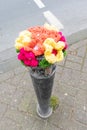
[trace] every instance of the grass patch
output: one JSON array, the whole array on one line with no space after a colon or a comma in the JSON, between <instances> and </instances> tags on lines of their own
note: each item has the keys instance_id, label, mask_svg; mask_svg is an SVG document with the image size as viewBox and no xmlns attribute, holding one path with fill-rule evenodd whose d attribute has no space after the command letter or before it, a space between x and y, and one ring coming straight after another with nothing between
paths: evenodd
<instances>
[{"instance_id":1,"label":"grass patch","mask_svg":"<svg viewBox=\"0 0 87 130\"><path fill-rule=\"evenodd\" d=\"M51 96L50 102L50 106L53 108L53 112L59 105L59 101L58 97L54 96Z\"/></svg>"}]
</instances>

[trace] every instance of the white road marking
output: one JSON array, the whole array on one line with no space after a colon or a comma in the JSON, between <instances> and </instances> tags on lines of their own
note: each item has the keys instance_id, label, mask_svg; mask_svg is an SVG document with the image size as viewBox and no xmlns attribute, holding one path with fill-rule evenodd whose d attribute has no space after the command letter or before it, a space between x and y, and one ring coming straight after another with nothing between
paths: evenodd
<instances>
[{"instance_id":1,"label":"white road marking","mask_svg":"<svg viewBox=\"0 0 87 130\"><path fill-rule=\"evenodd\" d=\"M59 29L64 29L64 26L62 24L53 13L52 15L52 12L48 11L44 11L46 12L43 12L45 18L47 19L48 23L55 26Z\"/></svg>"},{"instance_id":2,"label":"white road marking","mask_svg":"<svg viewBox=\"0 0 87 130\"><path fill-rule=\"evenodd\" d=\"M45 6L41 0L34 0L34 1L37 5L39 8L44 8Z\"/></svg>"}]
</instances>

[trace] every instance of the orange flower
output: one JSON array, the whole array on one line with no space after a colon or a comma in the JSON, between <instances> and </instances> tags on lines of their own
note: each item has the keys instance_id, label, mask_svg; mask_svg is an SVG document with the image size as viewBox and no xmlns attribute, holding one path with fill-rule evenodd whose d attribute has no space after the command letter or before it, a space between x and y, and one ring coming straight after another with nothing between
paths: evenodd
<instances>
[{"instance_id":1,"label":"orange flower","mask_svg":"<svg viewBox=\"0 0 87 130\"><path fill-rule=\"evenodd\" d=\"M40 44L36 44L35 46L29 47L30 46L25 47L25 50L28 51L32 51L35 55L36 56L43 55L44 53L44 46Z\"/></svg>"},{"instance_id":2,"label":"orange flower","mask_svg":"<svg viewBox=\"0 0 87 130\"><path fill-rule=\"evenodd\" d=\"M37 26L35 27L29 28L28 31L31 32L32 36L31 37L31 41L30 41L28 46L25 47L25 50L32 51L35 55L36 56L44 54L44 48L43 44L46 39L49 38L53 38L55 42L58 42L61 37L61 35L55 30L50 30L42 26L43 27Z\"/></svg>"}]
</instances>

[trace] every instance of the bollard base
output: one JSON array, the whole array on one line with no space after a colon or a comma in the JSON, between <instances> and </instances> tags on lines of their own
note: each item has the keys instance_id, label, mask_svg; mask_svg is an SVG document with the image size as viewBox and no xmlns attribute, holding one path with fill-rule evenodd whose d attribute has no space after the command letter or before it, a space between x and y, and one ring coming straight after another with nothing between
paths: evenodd
<instances>
[{"instance_id":1,"label":"bollard base","mask_svg":"<svg viewBox=\"0 0 87 130\"><path fill-rule=\"evenodd\" d=\"M37 112L38 116L45 119L51 116L52 112L52 108L50 106L47 112L45 113L42 112L39 106L39 103L37 106Z\"/></svg>"}]
</instances>

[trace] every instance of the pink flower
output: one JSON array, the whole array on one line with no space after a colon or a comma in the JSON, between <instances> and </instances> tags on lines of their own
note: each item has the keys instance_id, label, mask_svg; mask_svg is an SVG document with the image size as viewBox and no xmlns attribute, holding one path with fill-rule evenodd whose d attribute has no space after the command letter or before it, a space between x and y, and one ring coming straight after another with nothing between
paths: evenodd
<instances>
[{"instance_id":1,"label":"pink flower","mask_svg":"<svg viewBox=\"0 0 87 130\"><path fill-rule=\"evenodd\" d=\"M38 61L35 56L33 52L29 51L25 51L23 47L21 50L20 48L20 53L18 55L18 59L23 61L26 66L29 66L34 67L38 66Z\"/></svg>"},{"instance_id":2,"label":"pink flower","mask_svg":"<svg viewBox=\"0 0 87 130\"><path fill-rule=\"evenodd\" d=\"M59 36L62 36L62 32L57 32L61 35Z\"/></svg>"},{"instance_id":3,"label":"pink flower","mask_svg":"<svg viewBox=\"0 0 87 130\"><path fill-rule=\"evenodd\" d=\"M65 44L64 50L66 50L68 48L68 44L67 44L65 36L62 35L62 32L59 32L59 33L61 36L60 41L64 42Z\"/></svg>"},{"instance_id":4,"label":"pink flower","mask_svg":"<svg viewBox=\"0 0 87 130\"><path fill-rule=\"evenodd\" d=\"M20 48L20 53L18 55L18 59L20 60L24 60L25 58L25 52L23 47L21 50Z\"/></svg>"},{"instance_id":5,"label":"pink flower","mask_svg":"<svg viewBox=\"0 0 87 130\"><path fill-rule=\"evenodd\" d=\"M66 41L65 44L64 50L66 50L68 47L68 45Z\"/></svg>"},{"instance_id":6,"label":"pink flower","mask_svg":"<svg viewBox=\"0 0 87 130\"><path fill-rule=\"evenodd\" d=\"M30 51L26 51L25 56L27 59L32 60L30 59L35 59L35 57L34 53Z\"/></svg>"},{"instance_id":7,"label":"pink flower","mask_svg":"<svg viewBox=\"0 0 87 130\"><path fill-rule=\"evenodd\" d=\"M63 35L60 39L60 41L66 42L66 40L64 36Z\"/></svg>"},{"instance_id":8,"label":"pink flower","mask_svg":"<svg viewBox=\"0 0 87 130\"><path fill-rule=\"evenodd\" d=\"M24 63L26 66L31 66L31 64L30 60L26 59L25 58Z\"/></svg>"},{"instance_id":9,"label":"pink flower","mask_svg":"<svg viewBox=\"0 0 87 130\"><path fill-rule=\"evenodd\" d=\"M31 62L31 66L34 67L36 67L38 65L38 61L35 59L34 58Z\"/></svg>"}]
</instances>

